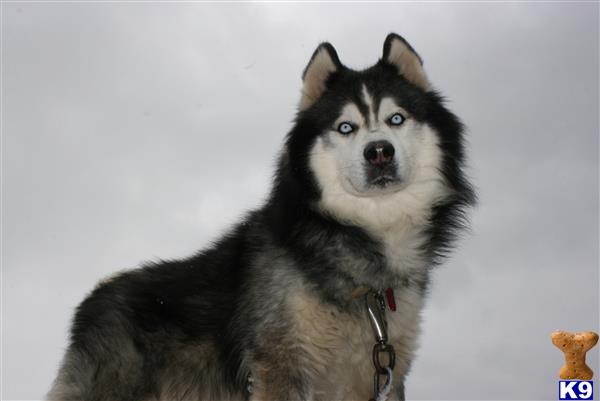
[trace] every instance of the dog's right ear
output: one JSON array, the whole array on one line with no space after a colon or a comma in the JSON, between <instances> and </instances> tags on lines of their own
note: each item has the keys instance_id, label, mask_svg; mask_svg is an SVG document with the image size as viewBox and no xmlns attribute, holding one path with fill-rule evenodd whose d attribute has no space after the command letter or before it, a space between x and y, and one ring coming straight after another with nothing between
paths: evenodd
<instances>
[{"instance_id":1,"label":"dog's right ear","mask_svg":"<svg viewBox=\"0 0 600 401\"><path fill-rule=\"evenodd\" d=\"M302 111L306 110L318 100L326 90L327 79L334 73L338 71L343 67L333 46L328 43L321 43L313 54L309 62L302 75L303 83L302 95L300 100L299 109Z\"/></svg>"}]
</instances>

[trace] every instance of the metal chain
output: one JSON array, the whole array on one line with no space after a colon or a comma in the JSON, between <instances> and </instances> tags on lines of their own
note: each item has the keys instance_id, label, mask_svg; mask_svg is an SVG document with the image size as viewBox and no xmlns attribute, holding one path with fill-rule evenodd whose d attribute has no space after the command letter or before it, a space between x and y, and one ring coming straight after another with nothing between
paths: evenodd
<instances>
[{"instance_id":1,"label":"metal chain","mask_svg":"<svg viewBox=\"0 0 600 401\"><path fill-rule=\"evenodd\" d=\"M365 296L365 301L368 315L374 334L376 342L373 348L372 355L373 363L375 370L373 382L374 390L374 397L368 401L377 401L383 389L390 384L392 379L391 375L395 364L395 352L393 346L387 343L388 339L387 332L387 323L385 315L385 301L382 292L369 291ZM381 358L381 354L387 354L387 359L386 363L382 363ZM385 380L381 386L381 377L385 377Z\"/></svg>"}]
</instances>

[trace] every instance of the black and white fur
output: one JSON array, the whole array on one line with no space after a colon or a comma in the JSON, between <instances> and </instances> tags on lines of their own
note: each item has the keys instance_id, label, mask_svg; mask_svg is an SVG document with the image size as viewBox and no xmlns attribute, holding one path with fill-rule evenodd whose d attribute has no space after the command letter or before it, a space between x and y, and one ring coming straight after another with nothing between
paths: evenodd
<instances>
[{"instance_id":1,"label":"black and white fur","mask_svg":"<svg viewBox=\"0 0 600 401\"><path fill-rule=\"evenodd\" d=\"M303 91L295 123L284 144L271 194L265 205L251 214L214 245L187 259L150 264L101 282L77 309L73 323L70 344L48 399L99 401L199 400L365 400L371 397L373 368L370 354L374 340L362 300L350 296L356 288L394 288L398 310L388 313L388 333L397 355L392 399L404 399L403 383L417 347L420 315L432 265L439 263L465 222L464 210L474 202L474 194L463 173L464 155L461 123L444 105L441 96L432 89L419 56L403 38L391 33L385 41L382 58L372 67L359 72L343 66L331 44L320 44L303 73ZM248 392L248 375L253 376L253 391Z\"/></svg>"}]
</instances>

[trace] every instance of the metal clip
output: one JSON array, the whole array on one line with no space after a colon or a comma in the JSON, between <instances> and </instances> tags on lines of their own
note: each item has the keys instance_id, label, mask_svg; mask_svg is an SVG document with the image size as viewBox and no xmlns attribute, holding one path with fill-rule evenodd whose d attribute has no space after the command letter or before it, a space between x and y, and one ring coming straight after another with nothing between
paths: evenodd
<instances>
[{"instance_id":1,"label":"metal clip","mask_svg":"<svg viewBox=\"0 0 600 401\"><path fill-rule=\"evenodd\" d=\"M369 319L377 342L380 343L385 343L388 341L387 332L387 323L385 317L384 309L382 309L382 304L385 308L381 294L371 291L365 295L365 300Z\"/></svg>"}]
</instances>

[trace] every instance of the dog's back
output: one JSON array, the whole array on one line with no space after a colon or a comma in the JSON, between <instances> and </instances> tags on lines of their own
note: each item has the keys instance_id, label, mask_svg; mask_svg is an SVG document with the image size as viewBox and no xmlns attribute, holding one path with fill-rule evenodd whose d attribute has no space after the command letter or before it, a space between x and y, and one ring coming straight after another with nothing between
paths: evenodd
<instances>
[{"instance_id":1,"label":"dog's back","mask_svg":"<svg viewBox=\"0 0 600 401\"><path fill-rule=\"evenodd\" d=\"M48 396L48 400L143 400L226 399L242 397L243 388L236 384L240 358L239 347L230 336L234 333L229 326L236 307L245 263L244 231L242 227L209 250L186 260L151 264L143 268L129 271L100 283L78 308L74 318L70 344L54 385Z\"/></svg>"}]
</instances>

